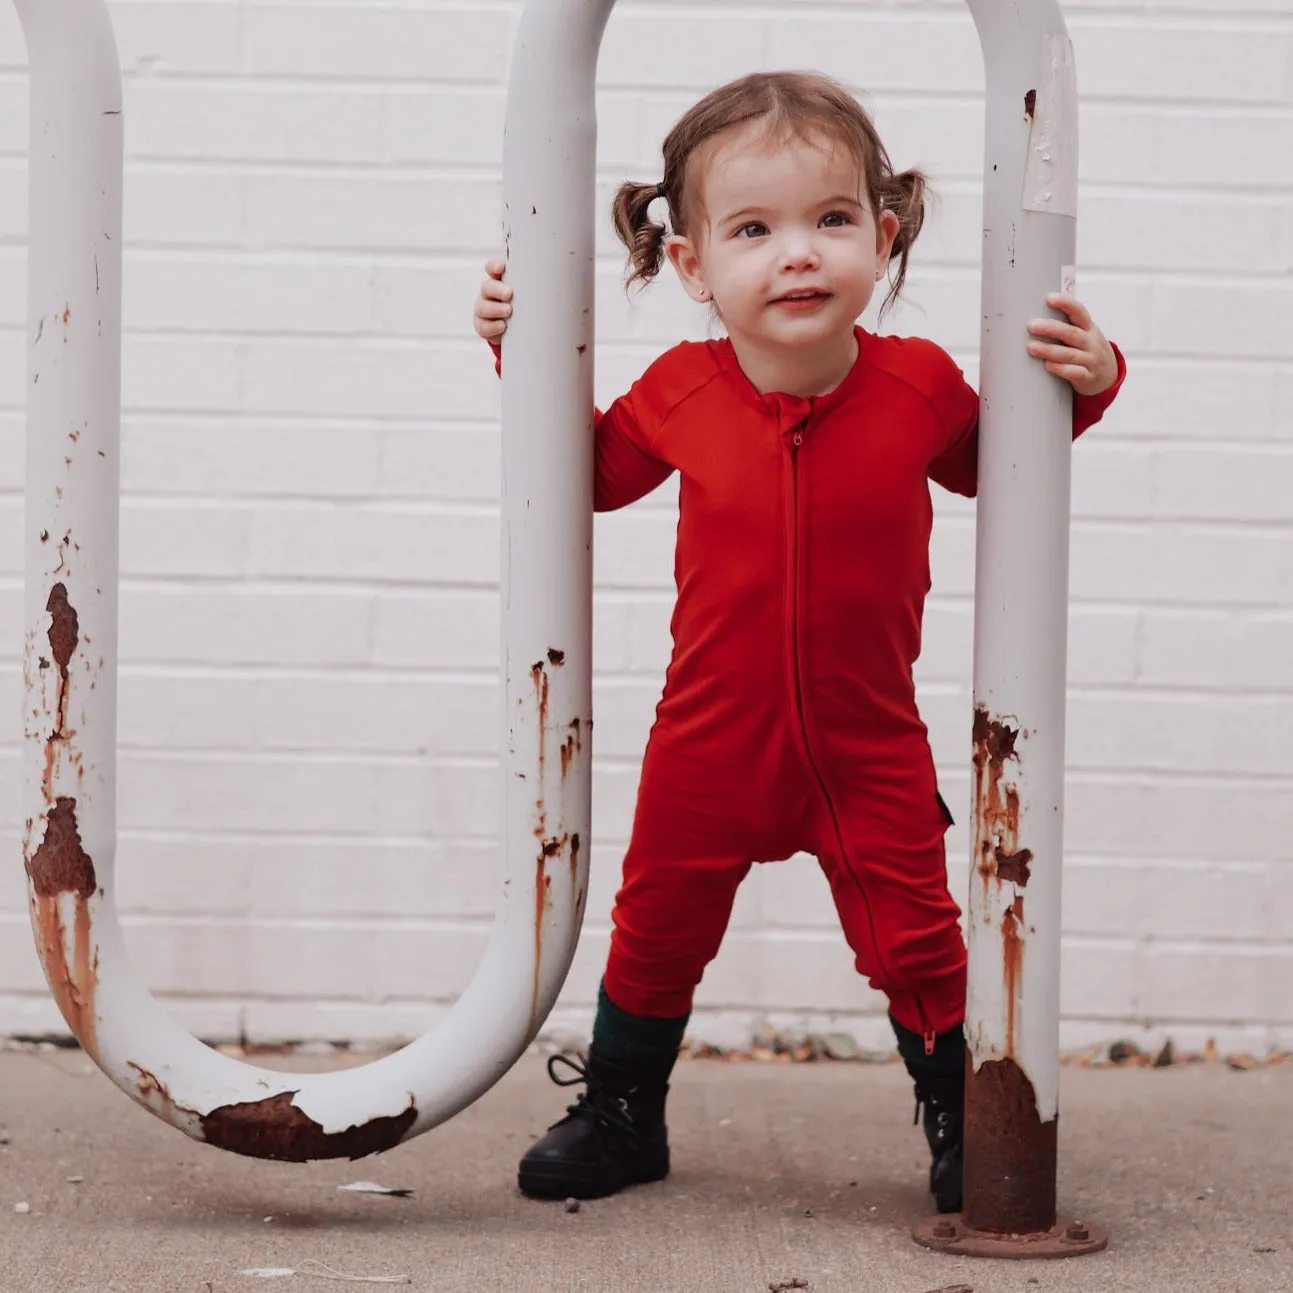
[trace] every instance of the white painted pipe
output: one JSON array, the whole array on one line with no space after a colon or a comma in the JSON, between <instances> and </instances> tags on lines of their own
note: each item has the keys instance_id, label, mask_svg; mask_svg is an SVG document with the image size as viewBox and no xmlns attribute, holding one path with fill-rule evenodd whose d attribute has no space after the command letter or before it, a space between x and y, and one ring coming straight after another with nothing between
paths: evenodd
<instances>
[{"instance_id":1,"label":"white painted pipe","mask_svg":"<svg viewBox=\"0 0 1293 1293\"><path fill-rule=\"evenodd\" d=\"M1055 1223L1059 986L1072 394L1025 351L1028 320L1046 312L1044 297L1072 277L1076 238L1077 94L1072 52L1058 0L968 0L984 51L987 84L979 483L974 671L973 845L968 915L969 941L966 1222L977 1229L1013 1234L1044 1230Z\"/></svg>"},{"instance_id":2,"label":"white painted pipe","mask_svg":"<svg viewBox=\"0 0 1293 1293\"><path fill-rule=\"evenodd\" d=\"M447 1119L483 1093L516 1061L548 1014L568 971L581 923L588 868L591 739L591 378L593 355L594 81L598 44L612 4L530 0L520 24L508 101L505 194L517 313L508 335L504 381L504 646L503 863L495 927L479 971L458 1003L430 1032L392 1056L346 1072L288 1076L225 1058L191 1037L152 998L127 961L114 900L122 157L121 78L105 0L15 0L29 50L31 102L28 502L26 518L24 850L37 944L51 989L72 1031L107 1075L141 1104L191 1136L243 1154L297 1160L362 1155L386 1149Z\"/></svg>"}]
</instances>

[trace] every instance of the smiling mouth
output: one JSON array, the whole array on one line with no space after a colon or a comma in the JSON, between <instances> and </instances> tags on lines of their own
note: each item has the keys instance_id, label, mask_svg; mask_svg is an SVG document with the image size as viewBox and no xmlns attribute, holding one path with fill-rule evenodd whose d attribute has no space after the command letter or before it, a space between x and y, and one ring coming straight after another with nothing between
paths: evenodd
<instances>
[{"instance_id":1,"label":"smiling mouth","mask_svg":"<svg viewBox=\"0 0 1293 1293\"><path fill-rule=\"evenodd\" d=\"M802 291L784 294L774 299L773 304L803 305L821 302L827 299L831 294L823 290L806 290Z\"/></svg>"}]
</instances>

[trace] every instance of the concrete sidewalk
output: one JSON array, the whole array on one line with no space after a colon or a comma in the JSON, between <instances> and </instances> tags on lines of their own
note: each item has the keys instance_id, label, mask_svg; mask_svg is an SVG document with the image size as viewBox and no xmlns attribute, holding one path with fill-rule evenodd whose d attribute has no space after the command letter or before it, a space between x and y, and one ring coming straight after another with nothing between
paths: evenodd
<instances>
[{"instance_id":1,"label":"concrete sidewalk","mask_svg":"<svg viewBox=\"0 0 1293 1293\"><path fill-rule=\"evenodd\" d=\"M0 1053L0 1126L11 1142L0 1148L0 1290L9 1293L231 1293L265 1288L328 1290L346 1287L313 1272L272 1280L241 1272L319 1263L350 1276L408 1275L413 1288L448 1293L518 1290L593 1293L766 1293L771 1284L823 1293L925 1293L930 1290L1269 1293L1293 1291L1293 1065L1240 1073L1212 1064L1153 1070L1064 1070L1061 1129L1061 1210L1110 1227L1112 1247L1103 1255L1055 1263L999 1263L947 1258L914 1246L908 1228L929 1206L923 1183L925 1159L908 1082L897 1066L681 1062L670 1107L676 1172L669 1180L567 1213L563 1205L525 1201L514 1189L514 1162L532 1136L560 1113L564 1094L549 1085L538 1058L529 1058L460 1118L385 1156L359 1162L296 1166L248 1161L191 1142L133 1105L77 1052ZM361 1179L414 1190L411 1198L341 1193L336 1186Z\"/></svg>"}]
</instances>

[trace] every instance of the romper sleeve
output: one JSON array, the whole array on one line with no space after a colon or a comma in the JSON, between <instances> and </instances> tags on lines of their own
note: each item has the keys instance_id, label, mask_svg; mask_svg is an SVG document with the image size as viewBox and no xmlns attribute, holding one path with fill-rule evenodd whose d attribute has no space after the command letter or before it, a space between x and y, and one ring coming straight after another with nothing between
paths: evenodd
<instances>
[{"instance_id":1,"label":"romper sleeve","mask_svg":"<svg viewBox=\"0 0 1293 1293\"><path fill-rule=\"evenodd\" d=\"M594 511L610 511L625 507L643 497L663 483L675 468L654 454L655 434L669 411L661 383L653 379L653 372L650 368L625 394L617 399L604 411L594 410ZM502 350L496 342L490 342L495 358L495 371L501 376Z\"/></svg>"},{"instance_id":2,"label":"romper sleeve","mask_svg":"<svg viewBox=\"0 0 1293 1293\"><path fill-rule=\"evenodd\" d=\"M978 424L979 399L954 362L944 353L947 375L937 383L937 392L931 399L948 435L947 448L930 463L929 477L950 491L972 498L977 492L977 479L979 443ZM1126 361L1118 347L1111 342L1117 362L1117 376L1113 385L1097 396L1073 395L1073 440L1099 422L1116 397L1126 377Z\"/></svg>"}]
</instances>

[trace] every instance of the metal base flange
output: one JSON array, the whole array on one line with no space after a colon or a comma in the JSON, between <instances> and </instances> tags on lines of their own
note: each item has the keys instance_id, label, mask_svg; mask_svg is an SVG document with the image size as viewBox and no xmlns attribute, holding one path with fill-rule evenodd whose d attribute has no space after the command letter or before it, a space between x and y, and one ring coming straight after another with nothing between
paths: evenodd
<instances>
[{"instance_id":1,"label":"metal base flange","mask_svg":"<svg viewBox=\"0 0 1293 1293\"><path fill-rule=\"evenodd\" d=\"M1107 1230L1084 1221L1062 1220L1052 1229L1026 1234L1003 1234L975 1229L966 1225L962 1215L925 1218L913 1227L912 1236L918 1244L937 1251L957 1256L1020 1260L1058 1259L1096 1253L1104 1250L1110 1241Z\"/></svg>"}]
</instances>

